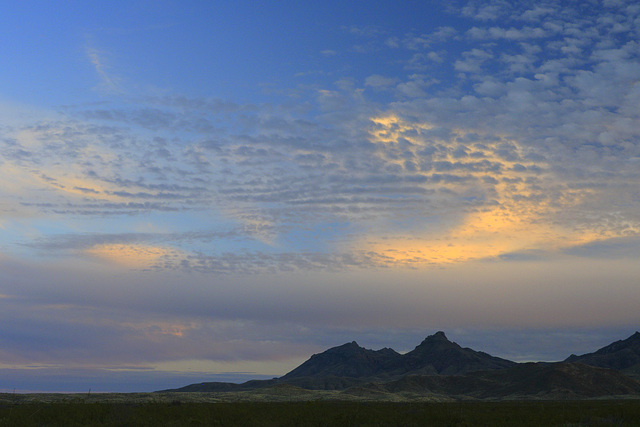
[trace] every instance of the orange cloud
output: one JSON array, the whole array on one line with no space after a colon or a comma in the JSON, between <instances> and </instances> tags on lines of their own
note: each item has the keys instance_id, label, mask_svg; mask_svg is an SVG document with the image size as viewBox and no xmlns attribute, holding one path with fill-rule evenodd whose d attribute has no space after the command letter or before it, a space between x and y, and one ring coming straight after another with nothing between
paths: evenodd
<instances>
[{"instance_id":1,"label":"orange cloud","mask_svg":"<svg viewBox=\"0 0 640 427\"><path fill-rule=\"evenodd\" d=\"M452 180L446 183L425 179L424 188L437 189L445 187L457 194L480 194L487 199L487 205L470 208L459 207L459 220L439 231L413 230L412 236L374 233L356 244L356 249L366 252L380 265L417 265L458 263L472 260L498 257L511 252L526 250L552 251L616 236L613 231L567 229L554 223L553 216L564 208L576 206L590 195L588 190L570 190L560 187L544 163L526 160L525 151L517 142L506 138L498 142L475 144L466 138L464 143L458 142L462 136L467 136L471 131L456 130L450 140L427 138L425 132L433 127L429 124L412 124L392 115L372 119L374 125L370 139L379 146L379 157L401 166L407 157L421 158L419 151L426 147L432 147L430 161L446 163L449 175L468 178L467 182ZM404 172L433 178L433 170L412 169ZM402 141L406 141L402 147L403 158L392 152ZM479 159L492 167L476 169ZM473 152L473 156L453 154L462 150ZM505 143L511 151L510 157L503 154ZM555 199L551 203L552 188Z\"/></svg>"},{"instance_id":2,"label":"orange cloud","mask_svg":"<svg viewBox=\"0 0 640 427\"><path fill-rule=\"evenodd\" d=\"M103 262L114 264L130 268L148 268L158 263L162 258L175 255L178 251L174 249L156 246L132 244L107 244L103 245L96 245L89 249L83 251L83 254Z\"/></svg>"},{"instance_id":3,"label":"orange cloud","mask_svg":"<svg viewBox=\"0 0 640 427\"><path fill-rule=\"evenodd\" d=\"M183 337L186 332L195 329L199 326L192 322L183 323L167 322L163 322L151 321L153 322L129 323L124 323L120 325L142 332L147 338L153 339L157 339L163 336L172 336L180 338Z\"/></svg>"},{"instance_id":4,"label":"orange cloud","mask_svg":"<svg viewBox=\"0 0 640 427\"><path fill-rule=\"evenodd\" d=\"M525 250L536 250L553 251L610 237L597 233L588 233L565 230L560 227L540 222L531 218L519 217L512 212L496 209L467 215L460 224L439 234L420 234L410 237L388 237L368 238L366 243L359 245L360 249L376 255L376 260L383 265L417 266L431 264L448 264L488 258L495 258L508 253Z\"/></svg>"}]
</instances>

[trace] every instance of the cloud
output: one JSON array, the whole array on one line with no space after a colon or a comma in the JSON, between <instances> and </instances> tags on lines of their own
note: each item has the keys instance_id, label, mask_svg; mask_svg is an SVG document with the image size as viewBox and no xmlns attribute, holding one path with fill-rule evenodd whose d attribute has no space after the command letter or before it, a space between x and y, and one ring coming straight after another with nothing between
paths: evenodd
<instances>
[{"instance_id":1,"label":"cloud","mask_svg":"<svg viewBox=\"0 0 640 427\"><path fill-rule=\"evenodd\" d=\"M521 19L528 21L539 21L543 18L553 14L557 12L557 8L556 8L551 5L538 5L531 9L527 10L521 15Z\"/></svg>"},{"instance_id":2,"label":"cloud","mask_svg":"<svg viewBox=\"0 0 640 427\"><path fill-rule=\"evenodd\" d=\"M476 2L471 2L462 8L461 12L464 16L471 17L478 20L485 21L492 21L503 15L509 4L502 2L493 1L486 4L481 5Z\"/></svg>"},{"instance_id":3,"label":"cloud","mask_svg":"<svg viewBox=\"0 0 640 427\"><path fill-rule=\"evenodd\" d=\"M365 79L365 86L369 86L375 88L383 88L391 86L395 84L397 80L396 78L386 77L379 75L375 74L370 76Z\"/></svg>"},{"instance_id":4,"label":"cloud","mask_svg":"<svg viewBox=\"0 0 640 427\"><path fill-rule=\"evenodd\" d=\"M400 243L411 228L423 239L432 239L430 222L450 218L442 236L471 241L487 238L485 223L505 221L493 231L497 236L528 228L537 231L522 239L522 248L494 240L487 256L531 250L547 244L564 247L594 239L613 238L628 222L631 231L636 220L631 209L621 208L616 225L596 225L605 214L598 201L627 191L609 191L637 178L628 159L638 155L634 112L637 46L632 41L615 48L587 39L579 47L593 46L588 69L578 69L562 48L576 45L576 37L554 40L553 48L543 52L536 37L522 40L530 27L474 23L486 35L512 44L511 54L498 55L473 38L455 38L457 31L441 27L432 34L407 36L397 47L427 57L437 50L451 56L454 70L476 76L467 93L441 92L451 79L431 80L414 73L401 78L372 74L363 81L366 88L395 87L398 101L389 104L381 116L380 106L368 100L352 79L342 79L333 87L316 91L315 105L304 111L296 107L236 103L214 99L179 96L149 97L126 104L69 107L58 118L8 131L1 147L5 163L0 167L13 184L11 203L38 215L135 215L195 211L209 212L244 225L245 235L281 247L274 251L245 244L236 260L223 250L192 246L178 257L190 271L197 266L204 271L248 271L249 264L262 257L264 269L323 268L394 263L385 251L395 246L379 243L364 251L360 245L371 230L397 222L385 238ZM301 240L287 237L294 231L332 223L349 224L348 238L331 240L322 251L297 253ZM427 261L459 259L449 249L438 247L438 257L423 254L418 244L404 242L413 254L404 258ZM161 245L156 242L113 242L108 245ZM588 26L582 23L571 31L560 25L555 31L575 32ZM456 43L460 53L445 48L444 43ZM487 78L478 73L485 69L498 70ZM482 257L481 250L469 250L470 258ZM533 8L528 19L547 12ZM388 124L380 121L383 116L394 118ZM555 222L553 227L530 225ZM588 206L589 215L577 213ZM611 201L622 206L622 198Z\"/></svg>"},{"instance_id":5,"label":"cloud","mask_svg":"<svg viewBox=\"0 0 640 427\"><path fill-rule=\"evenodd\" d=\"M355 275L304 272L273 275L221 277L196 274L185 276L164 272L127 274L125 281L119 268L87 271L78 265L61 270L47 266L2 265L6 276L1 291L11 297L0 299L3 320L12 322L13 328L3 331L3 341L12 343L3 348L3 363L23 366L28 363L92 368L126 366L147 367L188 360L207 360L224 363L230 371L235 361L274 361L305 358L329 344L338 345L336 336L346 341L385 328L414 336L426 334L425 329L451 329L473 324L480 328L497 327L509 319L512 328L613 327L633 324L638 290L628 282L638 273L637 265L629 261L617 263L615 273L602 268L606 263L565 258L558 262L545 263L545 269L530 269L528 261L500 264L487 262L434 270L425 278L424 271L370 271ZM545 277L564 277L563 282L545 281ZM606 278L607 289L592 283ZM568 268L574 273L557 275ZM402 346L416 345L407 339ZM18 288L8 283L21 283ZM609 310L614 303L617 311Z\"/></svg>"},{"instance_id":6,"label":"cloud","mask_svg":"<svg viewBox=\"0 0 640 427\"><path fill-rule=\"evenodd\" d=\"M401 83L397 85L396 90L403 96L414 98L421 98L425 97L427 93L426 89L433 84L437 82L430 80L427 76L415 74L417 75L411 75L409 81Z\"/></svg>"},{"instance_id":7,"label":"cloud","mask_svg":"<svg viewBox=\"0 0 640 427\"><path fill-rule=\"evenodd\" d=\"M463 53L464 59L462 60L457 60L454 64L454 68L458 71L470 73L476 73L480 72L482 64L494 56L491 53L481 49L475 48L471 50Z\"/></svg>"},{"instance_id":8,"label":"cloud","mask_svg":"<svg viewBox=\"0 0 640 427\"><path fill-rule=\"evenodd\" d=\"M120 80L109 72L104 60L104 53L93 47L86 47L86 53L89 60L94 67L97 74L100 80L100 84L98 88L103 91L110 94L121 94L124 92Z\"/></svg>"},{"instance_id":9,"label":"cloud","mask_svg":"<svg viewBox=\"0 0 640 427\"><path fill-rule=\"evenodd\" d=\"M457 130L451 139L431 140L429 134L434 130L434 125L406 121L393 115L373 120L379 127L373 134L380 147L380 156L401 170L425 178L421 181L425 187L433 185L437 188L448 182L451 190L460 196L465 193L473 195L470 199L460 198L459 222L435 233L424 225L422 232L414 225L410 238L389 235L373 238L370 234L362 245L396 263L411 265L461 261L490 257L497 257L514 252L559 250L616 236L624 230L610 220L605 227L585 224L581 227L557 225L566 212L572 212L572 220L576 220L575 211L585 208L596 193L588 188L558 186L552 166L528 147L516 141L505 141L489 143L462 144L467 132L477 140L482 138L479 132ZM405 169L405 158L422 165L420 169ZM636 233L637 226L628 221L625 233ZM447 181L442 181L440 171L448 173ZM433 215L437 210L433 205L430 210ZM425 153L431 156L427 163ZM539 160L525 162L526 158Z\"/></svg>"},{"instance_id":10,"label":"cloud","mask_svg":"<svg viewBox=\"0 0 640 427\"><path fill-rule=\"evenodd\" d=\"M202 209L216 211L251 227L269 230L263 241L275 243L290 230L317 223L348 222L353 224L353 236L396 218L406 218L409 224L421 223L414 218L440 218L448 211L461 223L476 210L496 219L505 208L524 213L535 203L544 203L547 214L522 213L526 221L562 220L561 210L575 211L604 187L597 183L579 185L581 169L601 164L602 153L630 178L632 168L625 169L602 141L633 140L637 130L632 119L635 93L610 90L633 78L634 45L627 45L622 51L602 50L593 54L601 62L588 74L579 72L571 77L569 65L559 63L555 69L531 56L532 49L523 46L523 53L500 59L515 77L480 79L473 88L475 92L457 98L430 95L433 83L414 73L397 85L397 91L412 98L389 106L389 122L345 79L335 89L321 91L315 117L302 119L294 109L276 109L267 105L240 105L214 100L173 97L148 99L148 106L69 110L59 120L10 132L3 146L7 161L2 167L19 184L13 195L39 188L38 202L21 201L20 206L44 213L96 215L159 213ZM347 243L333 260L321 253L305 255L294 261L285 261L295 252L285 247L277 258L269 254L269 267L346 265L340 259L348 255L365 266L372 258L350 250ZM495 57L481 49L463 51L464 61L456 63L457 69L476 72ZM222 253L202 249L182 257L187 265L221 265ZM592 110L590 105L624 105L622 117ZM221 123L224 117L225 126L215 125L215 139L194 122ZM392 84L379 74L367 79L369 85ZM597 91L596 74L608 77L601 92ZM548 231L570 241L577 232ZM511 247L495 249L489 255L528 249ZM579 104L566 95L569 88L578 90ZM537 73L534 78L516 77L526 69ZM562 117L572 117L580 126L568 127ZM561 82L550 69L569 73ZM169 129L169 135L159 137L153 128ZM384 258L382 249L373 252L381 265ZM229 266L249 265L247 261L223 263ZM570 152L579 155L581 166L568 156ZM322 173L308 173L309 166L322 168ZM599 231L601 239L614 236L608 231ZM247 245L245 253L262 253ZM607 188L614 184L614 177L607 177ZM612 125L597 125L603 119L611 121ZM202 270L219 271L223 267L207 267ZM592 140L592 144L578 144L578 140ZM629 141L627 151L633 153L634 145ZM63 166L65 159L74 159L72 164ZM525 68L514 68L514 64L526 64ZM422 254L415 259L430 259Z\"/></svg>"},{"instance_id":11,"label":"cloud","mask_svg":"<svg viewBox=\"0 0 640 427\"><path fill-rule=\"evenodd\" d=\"M545 38L553 35L544 28L525 26L521 28L507 28L497 27L483 28L473 27L466 33L471 37L477 39L504 39L512 41L517 41L530 39Z\"/></svg>"},{"instance_id":12,"label":"cloud","mask_svg":"<svg viewBox=\"0 0 640 427\"><path fill-rule=\"evenodd\" d=\"M129 268L140 269L148 268L158 264L160 260L170 257L178 256L179 252L174 249L156 246L136 245L108 244L110 245L97 245L85 250L82 254L101 261L125 266Z\"/></svg>"},{"instance_id":13,"label":"cloud","mask_svg":"<svg viewBox=\"0 0 640 427\"><path fill-rule=\"evenodd\" d=\"M637 253L640 248L640 238L636 235L626 237L617 237L591 242L581 245L572 247L566 250L566 254L581 257L604 259L635 259ZM638 233L634 230L634 234Z\"/></svg>"}]
</instances>

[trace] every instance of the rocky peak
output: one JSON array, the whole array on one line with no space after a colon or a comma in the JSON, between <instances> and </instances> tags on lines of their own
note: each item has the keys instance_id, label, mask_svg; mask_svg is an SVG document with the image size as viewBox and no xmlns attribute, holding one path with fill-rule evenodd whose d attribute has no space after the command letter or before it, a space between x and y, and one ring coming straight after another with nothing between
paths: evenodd
<instances>
[{"instance_id":1,"label":"rocky peak","mask_svg":"<svg viewBox=\"0 0 640 427\"><path fill-rule=\"evenodd\" d=\"M328 350L329 352L338 353L345 353L343 352L351 353L360 351L364 351L365 349L359 346L356 341L351 341L353 342L343 344L343 345L332 348Z\"/></svg>"},{"instance_id":2,"label":"rocky peak","mask_svg":"<svg viewBox=\"0 0 640 427\"><path fill-rule=\"evenodd\" d=\"M449 341L444 332L443 331L439 331L434 334L428 337L427 338L427 339L438 340L442 340Z\"/></svg>"},{"instance_id":3,"label":"rocky peak","mask_svg":"<svg viewBox=\"0 0 640 427\"><path fill-rule=\"evenodd\" d=\"M434 334L426 337L416 348L416 350L418 349L434 347L434 346L439 347L443 346L456 345L447 339L446 335L441 331L439 331Z\"/></svg>"}]
</instances>

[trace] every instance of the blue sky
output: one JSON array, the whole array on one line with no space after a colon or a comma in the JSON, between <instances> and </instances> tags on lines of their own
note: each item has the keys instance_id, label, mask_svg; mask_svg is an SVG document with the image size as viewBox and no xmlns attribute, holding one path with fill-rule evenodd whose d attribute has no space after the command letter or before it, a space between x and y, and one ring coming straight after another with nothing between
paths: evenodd
<instances>
[{"instance_id":1,"label":"blue sky","mask_svg":"<svg viewBox=\"0 0 640 427\"><path fill-rule=\"evenodd\" d=\"M3 390L80 391L147 391L212 379L241 379L283 375L315 352L356 339L364 347L409 350L438 329L459 344L517 360L558 360L625 338L638 329L640 226L640 109L640 6L630 1L607 0L571 3L555 1L257 2L22 2L0 6L6 24L0 30L0 234L0 321L0 367ZM118 385L124 371L131 380Z\"/></svg>"}]
</instances>

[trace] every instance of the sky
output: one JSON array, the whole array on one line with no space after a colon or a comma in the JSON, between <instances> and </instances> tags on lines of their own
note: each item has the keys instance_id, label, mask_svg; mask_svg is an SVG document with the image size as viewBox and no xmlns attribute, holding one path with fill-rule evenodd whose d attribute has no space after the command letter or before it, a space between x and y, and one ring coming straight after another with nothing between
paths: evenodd
<instances>
[{"instance_id":1,"label":"sky","mask_svg":"<svg viewBox=\"0 0 640 427\"><path fill-rule=\"evenodd\" d=\"M206 381L240 381L284 375L315 353L354 340L365 348L408 351L439 329L460 345L517 361L553 361L588 352L635 333L640 324L640 7L633 0L539 1L169 1L56 2L27 0L0 5L0 274L0 391L152 391Z\"/></svg>"}]
</instances>

